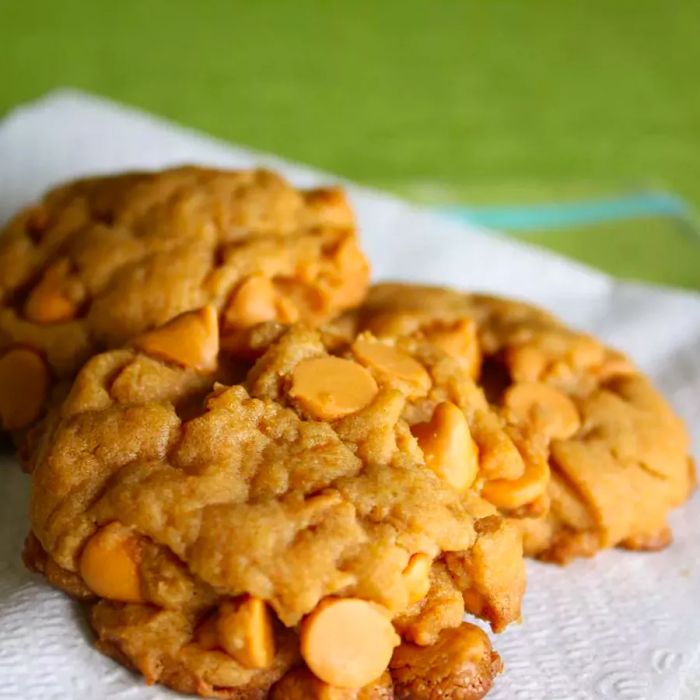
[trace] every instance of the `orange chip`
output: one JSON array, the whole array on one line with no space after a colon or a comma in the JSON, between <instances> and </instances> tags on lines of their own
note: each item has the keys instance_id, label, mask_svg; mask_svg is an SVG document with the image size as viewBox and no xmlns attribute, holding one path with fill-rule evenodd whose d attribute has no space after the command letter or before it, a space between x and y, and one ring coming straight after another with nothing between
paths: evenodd
<instances>
[{"instance_id":1,"label":"orange chip","mask_svg":"<svg viewBox=\"0 0 700 700\"><path fill-rule=\"evenodd\" d=\"M135 346L147 354L194 369L205 371L215 369L219 348L218 321L215 307L208 305L199 309L181 314L167 323L144 334L134 341Z\"/></svg>"},{"instance_id":2,"label":"orange chip","mask_svg":"<svg viewBox=\"0 0 700 700\"><path fill-rule=\"evenodd\" d=\"M471 435L467 421L462 411L453 402L442 402L436 406L430 421L412 426L411 430L424 454L426 465L459 492L465 492L473 483L479 470L478 449Z\"/></svg>"},{"instance_id":3,"label":"orange chip","mask_svg":"<svg viewBox=\"0 0 700 700\"><path fill-rule=\"evenodd\" d=\"M547 462L544 458L528 461L525 471L521 477L512 480L502 479L487 481L482 488L482 496L499 509L508 510L513 510L532 503L546 492L550 477L550 470Z\"/></svg>"},{"instance_id":4,"label":"orange chip","mask_svg":"<svg viewBox=\"0 0 700 700\"><path fill-rule=\"evenodd\" d=\"M378 341L374 341L366 337L359 337L352 346L353 353L360 362L369 368L388 380L394 378L409 386L413 395L420 396L425 396L430 389L431 381L429 374L421 364L407 353Z\"/></svg>"},{"instance_id":5,"label":"orange chip","mask_svg":"<svg viewBox=\"0 0 700 700\"><path fill-rule=\"evenodd\" d=\"M460 319L451 323L437 322L425 329L426 339L456 359L465 369L470 377L475 380L478 376L481 368L481 352L478 340L476 323L470 319Z\"/></svg>"},{"instance_id":6,"label":"orange chip","mask_svg":"<svg viewBox=\"0 0 700 700\"><path fill-rule=\"evenodd\" d=\"M47 268L39 282L34 288L27 299L24 306L24 314L27 319L35 323L44 324L61 323L71 320L77 315L79 302L84 295L84 289L80 280L72 276L70 270L70 261L65 258L61 258Z\"/></svg>"},{"instance_id":7,"label":"orange chip","mask_svg":"<svg viewBox=\"0 0 700 700\"><path fill-rule=\"evenodd\" d=\"M222 648L246 668L262 669L267 668L273 662L275 654L275 646L273 626L271 615L264 601L256 597L248 596L241 602L228 602L221 605L216 624L218 639Z\"/></svg>"},{"instance_id":8,"label":"orange chip","mask_svg":"<svg viewBox=\"0 0 700 700\"><path fill-rule=\"evenodd\" d=\"M17 347L10 350L0 357L0 423L5 430L20 430L32 424L41 414L47 398L50 384L50 374L46 362L38 352L24 347Z\"/></svg>"},{"instance_id":9,"label":"orange chip","mask_svg":"<svg viewBox=\"0 0 700 700\"><path fill-rule=\"evenodd\" d=\"M536 432L543 433L554 439L566 439L572 436L580 426L580 419L577 408L570 398L557 389L543 383L522 383L513 385L504 393L503 404L520 420L529 423Z\"/></svg>"},{"instance_id":10,"label":"orange chip","mask_svg":"<svg viewBox=\"0 0 700 700\"><path fill-rule=\"evenodd\" d=\"M370 404L378 392L378 387L372 376L364 367L350 360L329 356L303 360L295 367L292 377L292 386L289 393L313 417L322 420L331 421L356 412Z\"/></svg>"},{"instance_id":11,"label":"orange chip","mask_svg":"<svg viewBox=\"0 0 700 700\"><path fill-rule=\"evenodd\" d=\"M394 649L400 640L387 616L381 608L364 600L352 598L336 598L324 601L302 623L300 635L301 653L308 666L318 678L331 685L347 688L361 688L379 677L387 667Z\"/></svg>"},{"instance_id":12,"label":"orange chip","mask_svg":"<svg viewBox=\"0 0 700 700\"><path fill-rule=\"evenodd\" d=\"M130 530L117 522L113 522L98 530L88 541L81 554L79 565L80 574L88 587L99 596L112 600L137 603L144 602L139 572L140 552L140 543Z\"/></svg>"},{"instance_id":13,"label":"orange chip","mask_svg":"<svg viewBox=\"0 0 700 700\"><path fill-rule=\"evenodd\" d=\"M223 313L224 328L246 328L263 322L275 320L286 323L295 322L298 317L298 311L291 301L282 297L278 292L269 278L261 274L257 274L249 277L242 282L233 294Z\"/></svg>"},{"instance_id":14,"label":"orange chip","mask_svg":"<svg viewBox=\"0 0 700 700\"><path fill-rule=\"evenodd\" d=\"M415 603L424 598L430 588L430 573L432 565L432 559L426 554L421 552L412 555L409 560L408 564L402 573L409 592L409 605Z\"/></svg>"}]
</instances>

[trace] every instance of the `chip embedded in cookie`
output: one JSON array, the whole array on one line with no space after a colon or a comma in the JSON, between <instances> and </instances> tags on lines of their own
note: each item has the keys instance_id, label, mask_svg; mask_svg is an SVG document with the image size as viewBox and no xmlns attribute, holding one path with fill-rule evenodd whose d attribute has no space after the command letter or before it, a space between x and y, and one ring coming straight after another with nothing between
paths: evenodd
<instances>
[{"instance_id":1,"label":"chip embedded in cookie","mask_svg":"<svg viewBox=\"0 0 700 700\"><path fill-rule=\"evenodd\" d=\"M385 283L372 289L364 305L335 324L346 334L368 328L379 336L400 334L430 339L436 328L472 327L477 350L454 343L445 347L443 334L436 341L450 352L463 353L462 366L479 381L490 401L510 425L545 439L551 476L548 487L549 509L546 517L523 519L526 552L542 559L563 563L577 556L590 556L601 548L617 546L633 549L658 549L669 543L668 512L686 500L695 484L695 472L689 453L689 440L684 425L650 383L625 356L585 334L568 329L548 313L524 303L480 295L469 295L438 288ZM498 480L485 484L481 495L501 509L511 507L535 488L530 473L515 481Z\"/></svg>"},{"instance_id":2,"label":"chip embedded in cookie","mask_svg":"<svg viewBox=\"0 0 700 700\"><path fill-rule=\"evenodd\" d=\"M363 300L368 280L368 264L359 248L353 214L344 193L337 188L297 190L279 176L265 171L220 171L192 166L152 173L136 173L76 181L58 188L13 218L0 237L0 429L18 431L31 425L43 413L53 383L70 379L90 356L105 349L121 347L134 337L185 312L209 304L221 315L221 333L230 344L251 325L265 321L320 323Z\"/></svg>"},{"instance_id":3,"label":"chip embedded in cookie","mask_svg":"<svg viewBox=\"0 0 700 700\"><path fill-rule=\"evenodd\" d=\"M226 362L212 363L206 332L192 345L166 347L174 325L210 329L206 307L136 339L130 348L96 355L83 367L64 403L51 409L32 460L31 525L24 561L58 587L90 602L90 619L102 651L139 670L147 680L205 696L229 698L389 698L393 696L431 699L436 686L445 698L458 697L465 686L482 698L501 666L486 636L462 620L466 611L480 616L497 631L519 618L524 582L521 534L472 488L481 468L479 454L468 473L428 460L420 441L435 442L431 450L453 456L468 444L470 429L461 410L453 437L437 430L416 438L406 416L448 402L434 349L381 343L368 334L350 345L331 341L321 332L298 324L280 332L241 382L231 384ZM442 409L445 423L452 430L453 409ZM189 366L176 353L184 350Z\"/></svg>"}]
</instances>

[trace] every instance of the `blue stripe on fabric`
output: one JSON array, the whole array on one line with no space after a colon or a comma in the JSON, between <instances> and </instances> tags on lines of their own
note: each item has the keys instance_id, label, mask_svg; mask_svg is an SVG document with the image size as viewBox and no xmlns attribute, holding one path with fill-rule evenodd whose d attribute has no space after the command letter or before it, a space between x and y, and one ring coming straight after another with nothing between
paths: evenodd
<instances>
[{"instance_id":1,"label":"blue stripe on fabric","mask_svg":"<svg viewBox=\"0 0 700 700\"><path fill-rule=\"evenodd\" d=\"M637 194L619 197L563 203L520 205L466 207L460 206L442 208L445 213L458 219L490 227L516 231L523 231L566 228L618 220L658 216L691 219L691 207L679 197L668 193L659 192Z\"/></svg>"}]
</instances>

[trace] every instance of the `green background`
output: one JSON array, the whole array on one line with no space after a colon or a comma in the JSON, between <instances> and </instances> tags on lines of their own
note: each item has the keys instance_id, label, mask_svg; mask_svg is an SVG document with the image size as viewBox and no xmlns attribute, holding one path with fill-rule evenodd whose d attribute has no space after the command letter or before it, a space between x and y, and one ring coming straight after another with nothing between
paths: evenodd
<instances>
[{"instance_id":1,"label":"green background","mask_svg":"<svg viewBox=\"0 0 700 700\"><path fill-rule=\"evenodd\" d=\"M235 142L270 151L432 204L521 204L594 198L650 190L677 193L694 209L700 202L700 4L697 0L426 0L333 2L329 0L249 1L124 0L111 2L0 0L0 112L63 84L93 91L146 109ZM620 275L700 288L700 236L693 213L683 218L655 217L559 230L517 233L521 237L572 255Z\"/></svg>"}]
</instances>

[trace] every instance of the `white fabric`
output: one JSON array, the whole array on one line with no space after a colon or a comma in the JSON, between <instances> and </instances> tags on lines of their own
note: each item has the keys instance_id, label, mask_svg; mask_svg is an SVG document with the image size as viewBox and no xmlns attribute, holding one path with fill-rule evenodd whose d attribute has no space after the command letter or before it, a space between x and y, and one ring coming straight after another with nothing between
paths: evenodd
<instances>
[{"instance_id":1,"label":"white fabric","mask_svg":"<svg viewBox=\"0 0 700 700\"><path fill-rule=\"evenodd\" d=\"M507 667L490 696L495 700L586 700L590 699L697 700L700 696L700 501L698 497L671 518L676 540L672 547L655 555L610 551L562 569L530 562L523 623L494 639ZM629 353L650 373L693 429L696 446L700 437L700 295L615 281L603 274L548 253L507 240L494 233L455 223L386 195L349 184L376 279L400 279L439 283L524 297L547 306L574 324L598 334ZM280 169L301 186L330 180L330 176L266 155L236 148L132 110L72 91L63 91L13 111L0 126L0 221L59 181L80 175L133 168L151 168L187 162L242 167L265 164ZM165 689L145 687L141 679L94 651L81 608L24 570L19 560L26 524L27 481L7 451L3 457L0 518L0 698L93 700L179 697Z\"/></svg>"}]
</instances>

